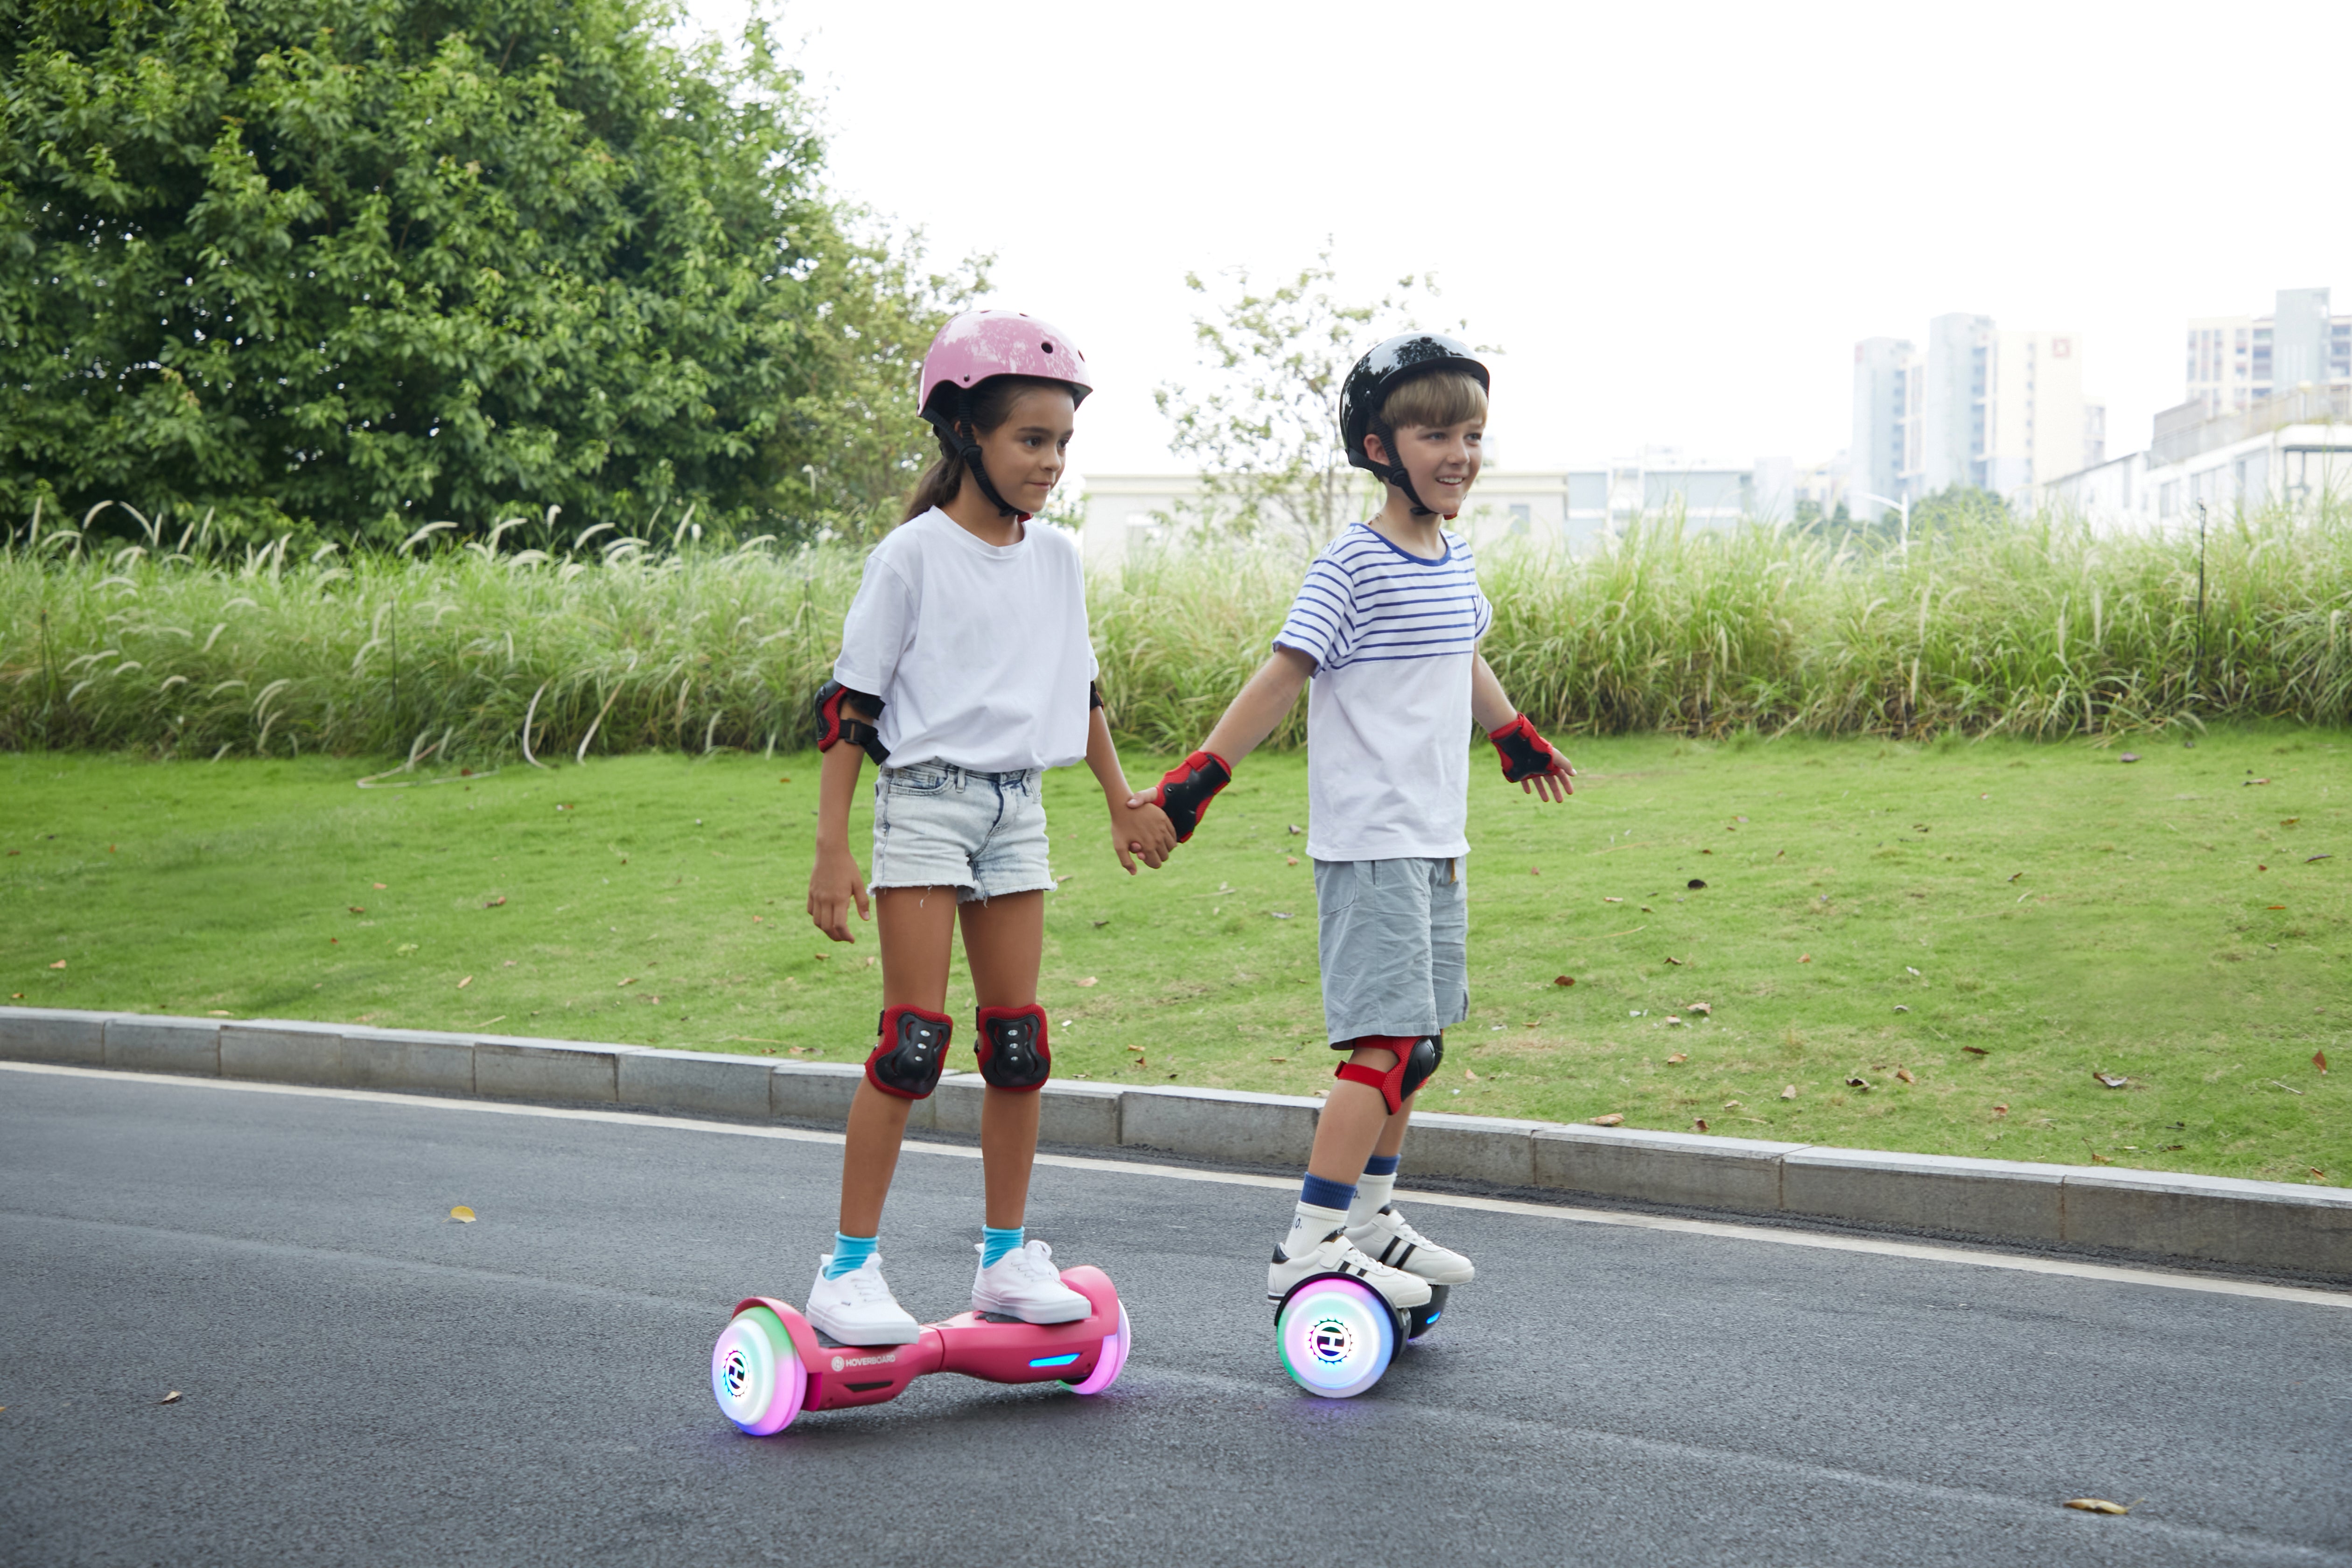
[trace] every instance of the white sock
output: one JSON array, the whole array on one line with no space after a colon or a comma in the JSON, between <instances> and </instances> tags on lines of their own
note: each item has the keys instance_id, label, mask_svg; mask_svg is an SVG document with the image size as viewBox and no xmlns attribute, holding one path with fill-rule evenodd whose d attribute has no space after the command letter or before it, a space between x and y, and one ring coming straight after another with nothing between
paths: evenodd
<instances>
[{"instance_id":1,"label":"white sock","mask_svg":"<svg viewBox=\"0 0 2352 1568\"><path fill-rule=\"evenodd\" d=\"M1348 1220L1348 1211L1314 1205L1302 1201L1297 1206L1290 1227L1282 1242L1282 1249L1286 1258L1294 1259L1313 1249L1334 1231L1345 1229Z\"/></svg>"},{"instance_id":2,"label":"white sock","mask_svg":"<svg viewBox=\"0 0 2352 1568\"><path fill-rule=\"evenodd\" d=\"M1347 1213L1347 1225L1351 1231L1369 1224L1383 1206L1390 1202L1396 1178L1393 1172L1381 1175L1366 1174L1360 1176L1356 1185L1356 1195Z\"/></svg>"}]
</instances>

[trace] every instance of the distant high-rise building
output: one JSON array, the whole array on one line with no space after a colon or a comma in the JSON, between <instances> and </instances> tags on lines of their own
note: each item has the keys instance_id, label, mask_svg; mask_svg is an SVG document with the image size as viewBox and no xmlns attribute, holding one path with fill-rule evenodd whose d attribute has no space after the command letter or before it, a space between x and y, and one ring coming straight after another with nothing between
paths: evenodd
<instances>
[{"instance_id":1,"label":"distant high-rise building","mask_svg":"<svg viewBox=\"0 0 2352 1568\"><path fill-rule=\"evenodd\" d=\"M1991 384L1995 331L1990 317L1953 312L1931 321L1921 400L1921 490L1928 495L1956 487L1982 489L1987 485L1988 395Z\"/></svg>"},{"instance_id":2,"label":"distant high-rise building","mask_svg":"<svg viewBox=\"0 0 2352 1568\"><path fill-rule=\"evenodd\" d=\"M1923 427L1917 416L1925 368L1908 341L1876 336L1855 344L1852 442L1848 452L1848 493L1853 514L1872 521L1885 511L1887 502L1912 499L1916 493Z\"/></svg>"},{"instance_id":3,"label":"distant high-rise building","mask_svg":"<svg viewBox=\"0 0 2352 1568\"><path fill-rule=\"evenodd\" d=\"M2352 315L2331 315L2329 289L2322 288L2278 291L2273 315L2195 318L2187 326L2187 402L2199 404L2207 418L2243 410L2269 397L2274 389L2292 390L2307 383L2316 385L2352 384Z\"/></svg>"},{"instance_id":4,"label":"distant high-rise building","mask_svg":"<svg viewBox=\"0 0 2352 1568\"><path fill-rule=\"evenodd\" d=\"M1983 488L2009 497L2080 468L2085 447L2085 403L2082 392L2082 338L2071 332L1998 331L1993 339Z\"/></svg>"}]
</instances>

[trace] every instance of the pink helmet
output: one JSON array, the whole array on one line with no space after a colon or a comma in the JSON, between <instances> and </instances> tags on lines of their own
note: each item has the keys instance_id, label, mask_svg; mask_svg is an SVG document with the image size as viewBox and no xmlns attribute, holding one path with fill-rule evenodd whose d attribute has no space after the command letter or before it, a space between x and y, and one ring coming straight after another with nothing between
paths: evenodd
<instances>
[{"instance_id":1,"label":"pink helmet","mask_svg":"<svg viewBox=\"0 0 2352 1568\"><path fill-rule=\"evenodd\" d=\"M931 401L943 384L967 390L993 376L1010 374L1063 381L1071 387L1075 403L1081 403L1091 390L1084 353L1060 331L1044 321L1020 312L990 310L963 312L950 319L939 331L926 355L921 370L918 402L928 418L936 416Z\"/></svg>"}]
</instances>

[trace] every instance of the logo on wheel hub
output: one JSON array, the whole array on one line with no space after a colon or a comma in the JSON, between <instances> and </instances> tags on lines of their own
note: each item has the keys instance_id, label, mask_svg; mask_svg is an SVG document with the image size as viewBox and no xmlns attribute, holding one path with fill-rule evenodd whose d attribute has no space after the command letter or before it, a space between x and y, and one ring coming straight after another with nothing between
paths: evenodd
<instances>
[{"instance_id":1,"label":"logo on wheel hub","mask_svg":"<svg viewBox=\"0 0 2352 1568\"><path fill-rule=\"evenodd\" d=\"M730 1349L724 1361L721 1376L730 1398L741 1399L749 1381L749 1372L743 1353L740 1349Z\"/></svg>"},{"instance_id":2,"label":"logo on wheel hub","mask_svg":"<svg viewBox=\"0 0 2352 1568\"><path fill-rule=\"evenodd\" d=\"M1316 1322L1310 1331L1308 1341L1311 1352L1318 1361L1327 1365L1336 1365L1348 1360L1355 1350L1355 1335L1350 1325L1339 1318L1326 1318Z\"/></svg>"}]
</instances>

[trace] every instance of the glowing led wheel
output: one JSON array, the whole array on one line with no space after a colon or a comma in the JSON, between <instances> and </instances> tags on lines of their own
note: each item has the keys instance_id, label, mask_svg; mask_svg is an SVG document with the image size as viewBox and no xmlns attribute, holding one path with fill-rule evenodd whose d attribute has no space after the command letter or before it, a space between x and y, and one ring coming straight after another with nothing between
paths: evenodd
<instances>
[{"instance_id":1,"label":"glowing led wheel","mask_svg":"<svg viewBox=\"0 0 2352 1568\"><path fill-rule=\"evenodd\" d=\"M808 1376L780 1319L767 1307L751 1307L734 1318L718 1339L712 1353L711 1378L713 1393L723 1414L743 1432L756 1436L771 1435L785 1428L801 1411Z\"/></svg>"},{"instance_id":2,"label":"glowing led wheel","mask_svg":"<svg viewBox=\"0 0 2352 1568\"><path fill-rule=\"evenodd\" d=\"M1094 1369L1086 1379L1071 1384L1075 1393L1089 1395L1102 1392L1114 1383L1123 1368L1131 1342L1131 1334L1126 1310L1121 1303L1119 1310L1119 1325L1116 1332L1104 1338L1101 1354Z\"/></svg>"},{"instance_id":3,"label":"glowing led wheel","mask_svg":"<svg viewBox=\"0 0 2352 1568\"><path fill-rule=\"evenodd\" d=\"M1286 1370L1297 1384L1311 1394L1328 1398L1349 1398L1371 1387L1388 1368L1399 1342L1396 1315L1378 1291L1359 1280L1342 1276L1323 1276L1304 1282L1286 1298L1277 1316L1277 1344Z\"/></svg>"}]
</instances>

